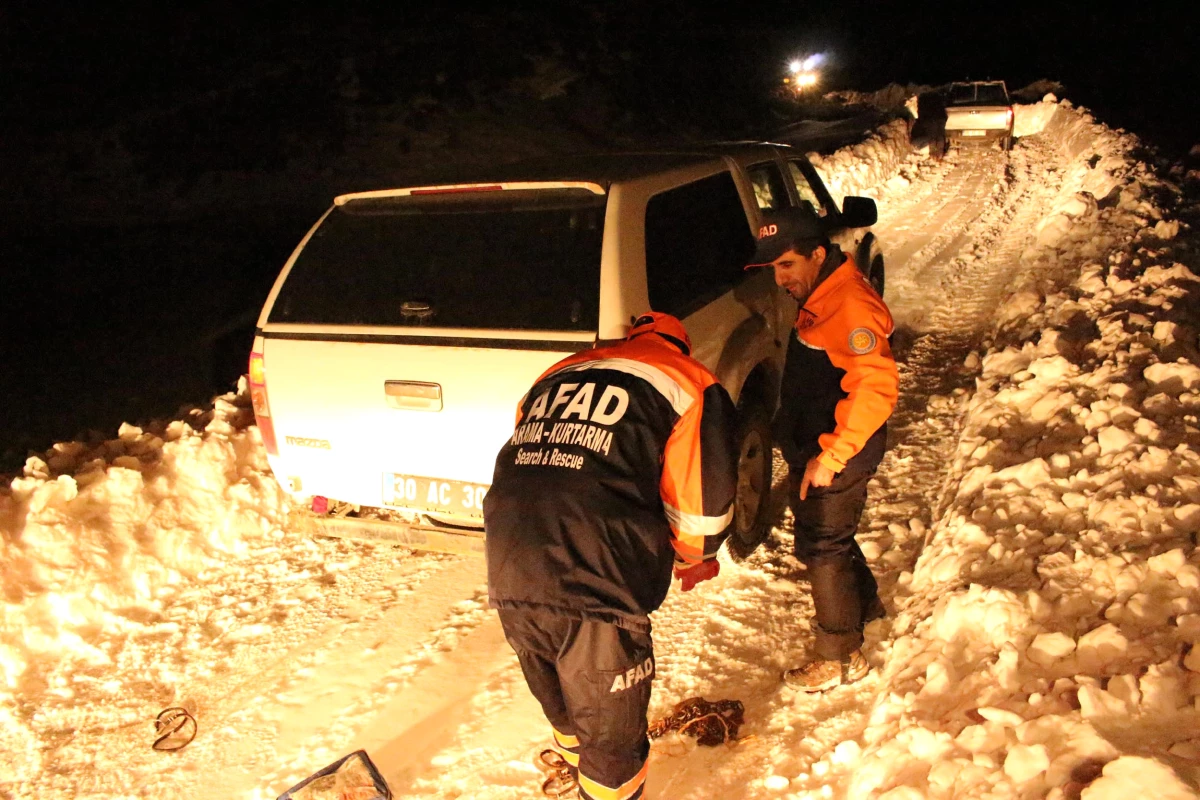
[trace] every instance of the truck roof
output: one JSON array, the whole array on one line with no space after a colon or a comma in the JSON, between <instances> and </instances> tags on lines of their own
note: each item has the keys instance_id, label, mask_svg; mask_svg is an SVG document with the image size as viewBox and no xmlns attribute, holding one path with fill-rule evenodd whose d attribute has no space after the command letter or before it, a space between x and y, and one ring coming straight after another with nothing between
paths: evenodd
<instances>
[{"instance_id":1,"label":"truck roof","mask_svg":"<svg viewBox=\"0 0 1200 800\"><path fill-rule=\"evenodd\" d=\"M618 151L605 153L541 157L497 165L451 168L421 179L421 186L490 183L540 182L585 182L608 186L613 183L645 177L717 160L725 156L743 158L760 156L765 160L774 157L775 148L790 150L788 145L763 142L717 142L662 150Z\"/></svg>"}]
</instances>

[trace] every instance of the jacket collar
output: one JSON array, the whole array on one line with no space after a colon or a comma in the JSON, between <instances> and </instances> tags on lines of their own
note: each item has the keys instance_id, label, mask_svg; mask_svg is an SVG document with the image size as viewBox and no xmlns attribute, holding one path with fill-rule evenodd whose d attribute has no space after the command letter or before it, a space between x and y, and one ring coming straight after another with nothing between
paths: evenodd
<instances>
[{"instance_id":1,"label":"jacket collar","mask_svg":"<svg viewBox=\"0 0 1200 800\"><path fill-rule=\"evenodd\" d=\"M807 311L815 316L819 316L822 307L829 298L836 295L840 287L848 281L853 280L858 268L852 260L842 252L837 245L833 245L830 252L822 266L817 285L803 305L803 310Z\"/></svg>"}]
</instances>

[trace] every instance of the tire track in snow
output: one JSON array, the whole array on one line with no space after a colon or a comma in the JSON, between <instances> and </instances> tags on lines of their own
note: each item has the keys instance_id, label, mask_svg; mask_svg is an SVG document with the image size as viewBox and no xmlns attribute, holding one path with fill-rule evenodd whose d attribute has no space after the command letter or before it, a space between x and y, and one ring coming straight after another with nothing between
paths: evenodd
<instances>
[{"instance_id":1,"label":"tire track in snow","mask_svg":"<svg viewBox=\"0 0 1200 800\"><path fill-rule=\"evenodd\" d=\"M919 329L902 330L896 341L901 373L900 399L889 425L890 448L880 468L863 522L871 532L859 538L874 545L867 556L878 555L885 567L879 575L881 586L896 602L907 594L907 585L931 524L940 516L949 472L959 436L959 422L978 367L967 359L979 346L1016 272L1020 254L1031 239L1033 223L1039 218L1042 206L1026 178L1007 186L1004 198L988 204L986 196L979 196L975 205L976 221L966 228L952 231L934 260L919 268L928 275L933 269L943 299L923 316ZM962 252L969 241L974 243L968 252Z\"/></svg>"},{"instance_id":2,"label":"tire track in snow","mask_svg":"<svg viewBox=\"0 0 1200 800\"><path fill-rule=\"evenodd\" d=\"M272 633L236 651L203 695L173 703L193 708L199 727L197 740L175 756L175 769L162 770L162 755L148 750L144 732L131 732L117 744L128 751L129 769L106 779L105 786L138 786L139 796L185 796L197 798L276 797L282 790L343 754L356 731L369 725L389 699L443 661L459 642L488 618L480 594L484 585L483 565L478 559L416 553L398 548L357 548L338 539L312 543L321 550L353 551L378 562L353 569L352 579L329 585L330 595L346 596L345 605L323 599L313 613L326 621L296 642ZM231 597L244 598L232 573L231 583L217 582L211 591L228 590ZM215 772L205 768L206 763L227 767Z\"/></svg>"}]
</instances>

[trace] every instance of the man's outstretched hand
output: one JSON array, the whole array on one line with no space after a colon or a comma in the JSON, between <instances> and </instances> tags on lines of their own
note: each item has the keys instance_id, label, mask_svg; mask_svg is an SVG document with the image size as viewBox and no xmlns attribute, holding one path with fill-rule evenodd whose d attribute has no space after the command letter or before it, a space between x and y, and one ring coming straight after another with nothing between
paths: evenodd
<instances>
[{"instance_id":1,"label":"man's outstretched hand","mask_svg":"<svg viewBox=\"0 0 1200 800\"><path fill-rule=\"evenodd\" d=\"M685 566L676 565L674 569L674 576L682 580L682 591L686 592L691 590L699 582L713 578L719 574L719 562L716 558L712 558L695 565Z\"/></svg>"},{"instance_id":2,"label":"man's outstretched hand","mask_svg":"<svg viewBox=\"0 0 1200 800\"><path fill-rule=\"evenodd\" d=\"M835 474L833 470L821 463L818 457L813 457L807 462L805 471L800 485L799 494L800 500L805 500L809 486L821 487L830 486Z\"/></svg>"}]
</instances>

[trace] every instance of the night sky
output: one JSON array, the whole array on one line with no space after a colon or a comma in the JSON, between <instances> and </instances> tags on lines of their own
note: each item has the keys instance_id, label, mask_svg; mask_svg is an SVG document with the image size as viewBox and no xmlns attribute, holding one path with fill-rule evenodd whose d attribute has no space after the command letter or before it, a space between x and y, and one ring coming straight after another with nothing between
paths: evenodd
<instances>
[{"instance_id":1,"label":"night sky","mask_svg":"<svg viewBox=\"0 0 1200 800\"><path fill-rule=\"evenodd\" d=\"M83 11L75 2L40 2L36 11L0 10L6 77L16 102L5 103L6 129L41 131L65 125L93 124L199 92L222 89L283 57L335 64L344 55L371 50L389 29L424 28L437 32L463 69L485 72L501 64L506 43L517 54L540 39L587 46L603 39L617 47L638 47L646 66L687 76L704 62L721 61L729 81L753 88L746 76L780 67L792 51L828 52L837 68L835 88L875 89L891 81L934 84L962 78L1004 78L1014 89L1040 77L1062 81L1081 103L1103 110L1122 124L1184 141L1197 135L1196 104L1187 100L1199 77L1194 20L1160 2L1129 3L1117 8L1108 3L955 3L793 2L752 3L733 9L702 9L684 2L568 2L543 10L533 3L505 3L503 13L486 3L424 4L330 4L322 10L304 10L306 4L271 2L177 4L127 3ZM493 59L493 64L473 58L478 49Z\"/></svg>"},{"instance_id":2,"label":"night sky","mask_svg":"<svg viewBox=\"0 0 1200 800\"><path fill-rule=\"evenodd\" d=\"M80 11L81 3L50 2L0 6L0 50L7 96L0 105L1 251L8 281L0 309L5 406L0 418L0 473L22 461L27 447L41 449L94 427L112 436L119 421L164 414L225 389L243 367L254 314L291 249L335 193L377 184L321 165L335 164L357 132L349 122L396 106L415 110L404 121L418 130L435 111L452 128L455 113L505 113L504 92L541 57L566 66L579 76L551 106L601 145L607 132L698 130L717 136L765 136L781 119L771 99L790 57L819 51L828 57L823 88L873 90L892 82L933 85L964 78L1001 78L1014 90L1043 77L1065 84L1065 97L1094 110L1103 122L1135 131L1173 157L1200 140L1194 24L1159 3L1129 4L1120 14L1099 3L918 4L846 2L732 4L702 11L686 3L558 2L548 11L523 3L435 5L339 3L314 12L297 3L120 3ZM214 174L277 176L301 162L314 166L279 197L203 207L188 200ZM342 74L347 59L355 66L352 90Z\"/></svg>"}]
</instances>

